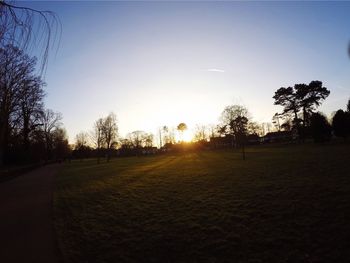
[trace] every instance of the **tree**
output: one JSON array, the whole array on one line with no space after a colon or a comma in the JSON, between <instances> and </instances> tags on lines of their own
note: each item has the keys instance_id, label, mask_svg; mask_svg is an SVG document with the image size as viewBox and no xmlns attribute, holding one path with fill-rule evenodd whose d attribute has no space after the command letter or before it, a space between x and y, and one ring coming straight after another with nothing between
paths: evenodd
<instances>
[{"instance_id":1,"label":"tree","mask_svg":"<svg viewBox=\"0 0 350 263\"><path fill-rule=\"evenodd\" d=\"M345 141L349 135L350 137L350 114L349 112L345 112L341 109L337 111L333 117L332 122L332 126L334 133L337 137L342 137Z\"/></svg>"},{"instance_id":2,"label":"tree","mask_svg":"<svg viewBox=\"0 0 350 263\"><path fill-rule=\"evenodd\" d=\"M225 107L225 108L223 112L222 111L221 117L223 124L221 128L221 132L222 131L226 130L232 137L231 144L232 142L232 147L237 146L239 137L244 133L244 135L247 131L247 126L249 119L249 114L248 109L241 105L232 105Z\"/></svg>"},{"instance_id":3,"label":"tree","mask_svg":"<svg viewBox=\"0 0 350 263\"><path fill-rule=\"evenodd\" d=\"M85 132L81 132L77 134L75 138L74 153L76 154L78 158L85 158L89 156L91 152L91 148L89 146L89 135Z\"/></svg>"},{"instance_id":4,"label":"tree","mask_svg":"<svg viewBox=\"0 0 350 263\"><path fill-rule=\"evenodd\" d=\"M53 12L36 10L31 8L10 4L10 1L0 1L0 48L10 45L17 45L21 50L30 51L34 47L43 53L41 60L41 71L43 71L47 63L50 48L54 47L56 37L60 35L61 31L61 25L59 19Z\"/></svg>"},{"instance_id":5,"label":"tree","mask_svg":"<svg viewBox=\"0 0 350 263\"><path fill-rule=\"evenodd\" d=\"M294 117L293 122L298 131L299 136L303 139L305 134L306 129L310 124L309 116L311 116L317 108L325 99L329 96L330 92L327 88L323 86L322 81L312 81L308 84L295 84L294 87L287 87L289 88L282 87L278 89L273 97L275 100L274 105L280 105L284 107L282 114L283 115L293 114ZM299 118L300 110L301 112L302 118ZM301 127L301 122L303 125L303 130Z\"/></svg>"},{"instance_id":6,"label":"tree","mask_svg":"<svg viewBox=\"0 0 350 263\"><path fill-rule=\"evenodd\" d=\"M148 146L150 146L150 144L153 144L153 135L151 138L146 132L139 130L131 132L127 136L127 140L131 143L131 147L136 151L136 154L139 154L141 149L147 145Z\"/></svg>"},{"instance_id":7,"label":"tree","mask_svg":"<svg viewBox=\"0 0 350 263\"><path fill-rule=\"evenodd\" d=\"M54 111L50 109L45 109L41 114L40 118L42 130L43 130L46 149L46 158L47 160L53 157L54 139L54 134L55 130L60 129L62 125L62 118L63 120L62 114L58 112L54 112Z\"/></svg>"},{"instance_id":8,"label":"tree","mask_svg":"<svg viewBox=\"0 0 350 263\"><path fill-rule=\"evenodd\" d=\"M153 141L154 137L153 134L147 134L146 132L144 139L145 147L153 147Z\"/></svg>"},{"instance_id":9,"label":"tree","mask_svg":"<svg viewBox=\"0 0 350 263\"><path fill-rule=\"evenodd\" d=\"M160 148L164 146L166 144L170 143L171 139L171 135L168 126L164 125L158 129L159 139L159 146Z\"/></svg>"},{"instance_id":10,"label":"tree","mask_svg":"<svg viewBox=\"0 0 350 263\"><path fill-rule=\"evenodd\" d=\"M315 80L317 81L311 81L308 85L304 84L296 84L294 87L296 94L297 100L301 101L300 102L300 106L302 110L303 118L303 123L304 127L308 126L309 124L309 116L321 105L322 101L326 99L329 96L330 92L326 87L323 87L323 85L321 81Z\"/></svg>"},{"instance_id":11,"label":"tree","mask_svg":"<svg viewBox=\"0 0 350 263\"><path fill-rule=\"evenodd\" d=\"M195 128L194 136L194 140L197 141L207 141L209 137L208 133L208 129L205 125L201 125L197 124Z\"/></svg>"},{"instance_id":12,"label":"tree","mask_svg":"<svg viewBox=\"0 0 350 263\"><path fill-rule=\"evenodd\" d=\"M28 150L29 146L29 138L30 134L36 127L40 126L40 115L43 111L44 104L43 106L44 91L42 87L45 85L39 76L31 75L30 76L28 72L21 85L19 92L20 96L18 100L19 111L18 114L21 121L23 142L25 149ZM35 70L33 68L28 70L32 71L31 72Z\"/></svg>"},{"instance_id":13,"label":"tree","mask_svg":"<svg viewBox=\"0 0 350 263\"><path fill-rule=\"evenodd\" d=\"M291 87L285 88L286 87L281 87L276 91L274 96L273 97L275 100L274 105L279 105L284 107L282 114L282 115L290 113L294 113L294 120L298 128L299 124L298 113L301 107L300 102L297 98L295 90Z\"/></svg>"},{"instance_id":14,"label":"tree","mask_svg":"<svg viewBox=\"0 0 350 263\"><path fill-rule=\"evenodd\" d=\"M43 105L42 100L44 93L42 89L44 83L39 76L44 72L48 61L49 49L54 47L56 37L60 35L60 24L58 19L55 14L49 11L41 11L13 4L14 1L8 1L2 0L0 3L0 113L0 166L2 165L10 142L14 152L20 157L20 152L24 149L26 158L33 156L33 151L28 152L31 139L35 146L35 152L38 152L42 141L39 137L44 134L39 128L40 123L38 121L41 117L39 113L43 111ZM30 54L33 50L37 54L42 54L39 58L40 74L34 74L34 70L37 62L37 58L31 58L24 53Z\"/></svg>"},{"instance_id":15,"label":"tree","mask_svg":"<svg viewBox=\"0 0 350 263\"><path fill-rule=\"evenodd\" d=\"M313 138L315 142L322 142L329 141L331 137L331 127L326 117L322 114L318 112L312 114L310 119L310 123L311 133Z\"/></svg>"},{"instance_id":16,"label":"tree","mask_svg":"<svg viewBox=\"0 0 350 263\"><path fill-rule=\"evenodd\" d=\"M105 144L107 152L107 161L111 160L110 159L111 151L117 142L118 130L116 115L114 113L110 113L107 117L103 119L102 128L103 141Z\"/></svg>"},{"instance_id":17,"label":"tree","mask_svg":"<svg viewBox=\"0 0 350 263\"><path fill-rule=\"evenodd\" d=\"M68 141L67 135L65 129L61 128L62 127L58 127L51 133L52 139L52 144L53 158L60 161L64 159L69 155L71 150L69 146Z\"/></svg>"},{"instance_id":18,"label":"tree","mask_svg":"<svg viewBox=\"0 0 350 263\"><path fill-rule=\"evenodd\" d=\"M81 132L77 134L75 138L75 147L74 145L75 150L77 150L83 147L89 146L88 145L88 134L85 132Z\"/></svg>"},{"instance_id":19,"label":"tree","mask_svg":"<svg viewBox=\"0 0 350 263\"><path fill-rule=\"evenodd\" d=\"M280 121L281 117L281 114L277 113L275 113L272 118L272 122L278 131L282 130L281 129L281 125Z\"/></svg>"},{"instance_id":20,"label":"tree","mask_svg":"<svg viewBox=\"0 0 350 263\"><path fill-rule=\"evenodd\" d=\"M247 129L249 134L253 134L260 135L262 133L261 126L262 125L260 125L256 122L248 122Z\"/></svg>"},{"instance_id":21,"label":"tree","mask_svg":"<svg viewBox=\"0 0 350 263\"><path fill-rule=\"evenodd\" d=\"M130 141L132 144L133 148L134 148L138 149L143 147L143 143L145 135L145 132L143 131L137 130L132 132L127 136Z\"/></svg>"},{"instance_id":22,"label":"tree","mask_svg":"<svg viewBox=\"0 0 350 263\"><path fill-rule=\"evenodd\" d=\"M183 143L184 137L183 139L184 135L184 131L187 130L187 125L184 123L180 123L177 127L177 130L180 132L182 140Z\"/></svg>"},{"instance_id":23,"label":"tree","mask_svg":"<svg viewBox=\"0 0 350 263\"><path fill-rule=\"evenodd\" d=\"M94 122L93 129L90 134L91 140L94 145L97 152L97 162L100 163L100 152L103 146L104 141L103 136L103 128L104 122L103 118L99 118L95 123Z\"/></svg>"},{"instance_id":24,"label":"tree","mask_svg":"<svg viewBox=\"0 0 350 263\"><path fill-rule=\"evenodd\" d=\"M44 93L43 89L44 83L39 76L35 76L35 71L36 59L29 56L19 49L11 45L0 48L0 165L2 164L10 137L16 129L20 131L25 148L28 149L30 132L38 125L39 114L42 110Z\"/></svg>"},{"instance_id":25,"label":"tree","mask_svg":"<svg viewBox=\"0 0 350 263\"><path fill-rule=\"evenodd\" d=\"M244 116L238 116L230 122L230 128L232 132L236 139L241 138L246 135L248 130L247 128L248 122L248 118Z\"/></svg>"}]
</instances>

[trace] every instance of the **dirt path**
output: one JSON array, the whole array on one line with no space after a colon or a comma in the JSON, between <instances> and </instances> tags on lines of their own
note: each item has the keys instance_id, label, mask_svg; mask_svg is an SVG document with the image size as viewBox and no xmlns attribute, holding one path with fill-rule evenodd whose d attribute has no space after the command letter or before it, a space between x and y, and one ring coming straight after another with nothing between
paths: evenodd
<instances>
[{"instance_id":1,"label":"dirt path","mask_svg":"<svg viewBox=\"0 0 350 263\"><path fill-rule=\"evenodd\" d=\"M42 167L26 174L0 184L0 262L8 263L17 262L59 262L58 259L52 222L52 197L54 176L60 165L55 164Z\"/></svg>"}]
</instances>

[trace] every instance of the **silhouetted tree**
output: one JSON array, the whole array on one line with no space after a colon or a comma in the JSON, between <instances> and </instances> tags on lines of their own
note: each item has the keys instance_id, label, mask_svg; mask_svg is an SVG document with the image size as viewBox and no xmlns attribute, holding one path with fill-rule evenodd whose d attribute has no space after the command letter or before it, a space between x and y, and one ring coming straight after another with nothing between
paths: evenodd
<instances>
[{"instance_id":1,"label":"silhouetted tree","mask_svg":"<svg viewBox=\"0 0 350 263\"><path fill-rule=\"evenodd\" d=\"M180 133L182 138L182 142L184 140L183 136L185 135L183 135L185 130L187 130L187 125L184 123L180 123L177 127L177 129Z\"/></svg>"},{"instance_id":2,"label":"silhouetted tree","mask_svg":"<svg viewBox=\"0 0 350 263\"><path fill-rule=\"evenodd\" d=\"M51 136L52 140L52 144L53 158L57 160L62 160L64 159L70 154L71 150L69 146L68 141L67 135L65 129L61 128L62 127L57 127L57 128L53 130Z\"/></svg>"},{"instance_id":3,"label":"silhouetted tree","mask_svg":"<svg viewBox=\"0 0 350 263\"><path fill-rule=\"evenodd\" d=\"M282 130L281 129L281 124L280 122L281 118L281 114L277 113L275 113L272 118L272 122L278 131Z\"/></svg>"},{"instance_id":4,"label":"silhouetted tree","mask_svg":"<svg viewBox=\"0 0 350 263\"><path fill-rule=\"evenodd\" d=\"M62 124L62 114L58 112L54 112L54 111L50 109L46 109L46 110L42 112L40 118L42 130L43 130L46 149L46 160L48 160L53 157L54 141L54 134L56 130L61 128Z\"/></svg>"},{"instance_id":5,"label":"silhouetted tree","mask_svg":"<svg viewBox=\"0 0 350 263\"><path fill-rule=\"evenodd\" d=\"M43 88L44 84L40 77L33 75L34 68L30 68L28 73L26 74L27 76L22 80L20 89L19 94L18 102L19 106L18 115L21 125L23 142L25 150L27 151L29 147L29 137L31 132L40 125L40 116L43 111L43 103L44 93Z\"/></svg>"},{"instance_id":6,"label":"silhouetted tree","mask_svg":"<svg viewBox=\"0 0 350 263\"><path fill-rule=\"evenodd\" d=\"M137 154L139 154L142 148L145 147L152 147L153 145L153 135L151 134L149 134L143 131L138 130L132 132L127 135L127 140L131 143L131 147L134 149Z\"/></svg>"},{"instance_id":7,"label":"silhouetted tree","mask_svg":"<svg viewBox=\"0 0 350 263\"><path fill-rule=\"evenodd\" d=\"M323 87L323 85L321 81L315 80L317 81L311 81L308 85L304 84L296 84L294 87L296 94L297 99L300 101L300 106L302 111L303 117L303 123L304 127L308 126L309 124L309 117L317 108L321 103L324 100L329 96L330 92L326 87Z\"/></svg>"},{"instance_id":8,"label":"silhouetted tree","mask_svg":"<svg viewBox=\"0 0 350 263\"><path fill-rule=\"evenodd\" d=\"M319 113L314 113L311 115L310 122L311 133L313 138L315 142L322 142L329 141L331 137L331 127L326 117L322 114L318 112Z\"/></svg>"},{"instance_id":9,"label":"silhouetted tree","mask_svg":"<svg viewBox=\"0 0 350 263\"><path fill-rule=\"evenodd\" d=\"M332 125L335 136L343 138L345 141L349 135L350 137L350 112L345 112L342 110L338 110L333 117L332 121Z\"/></svg>"},{"instance_id":10,"label":"silhouetted tree","mask_svg":"<svg viewBox=\"0 0 350 263\"><path fill-rule=\"evenodd\" d=\"M44 84L40 77L35 75L35 71L36 59L30 57L17 48L11 45L5 47L0 49L0 165L2 164L11 134L12 136L17 130L22 138L22 142L27 150L29 146L29 136L31 131L36 127L39 113L42 109L43 103L44 92L42 88Z\"/></svg>"},{"instance_id":11,"label":"silhouetted tree","mask_svg":"<svg viewBox=\"0 0 350 263\"><path fill-rule=\"evenodd\" d=\"M256 122L248 122L247 129L248 133L251 134L256 134L258 135L262 133L261 128L261 126Z\"/></svg>"},{"instance_id":12,"label":"silhouetted tree","mask_svg":"<svg viewBox=\"0 0 350 263\"><path fill-rule=\"evenodd\" d=\"M231 142L233 147L238 144L238 137L240 137L242 132L246 133L247 129L248 120L249 116L248 109L241 105L231 105L226 107L225 108L223 112L222 111L221 117L223 124L222 129L226 129L227 132L232 136L232 140Z\"/></svg>"},{"instance_id":13,"label":"silhouetted tree","mask_svg":"<svg viewBox=\"0 0 350 263\"><path fill-rule=\"evenodd\" d=\"M244 116L238 116L230 122L230 128L232 132L232 134L236 137L242 136L246 135L248 130L247 128L248 122L248 118Z\"/></svg>"},{"instance_id":14,"label":"silhouetted tree","mask_svg":"<svg viewBox=\"0 0 350 263\"><path fill-rule=\"evenodd\" d=\"M111 160L110 159L111 152L112 148L116 145L117 142L118 130L116 115L114 113L110 113L107 117L103 119L103 126L102 130L103 140L105 144L107 152L107 161Z\"/></svg>"},{"instance_id":15,"label":"silhouetted tree","mask_svg":"<svg viewBox=\"0 0 350 263\"><path fill-rule=\"evenodd\" d=\"M275 100L274 105L280 105L284 107L282 115L289 114L293 114L294 117L293 122L298 131L299 136L304 140L304 135L306 131L306 127L310 124L309 118L312 114L322 102L322 101L326 99L330 93L330 92L327 88L322 86L322 81L312 81L308 84L295 84L294 87L290 87L286 88L282 87L278 89L273 97ZM302 115L302 119L298 117L301 110ZM301 127L301 122L303 125L303 130Z\"/></svg>"},{"instance_id":16,"label":"silhouetted tree","mask_svg":"<svg viewBox=\"0 0 350 263\"><path fill-rule=\"evenodd\" d=\"M144 131L136 130L138 131L134 131L129 134L128 133L128 138L132 143L133 147L137 149L142 148L144 145L144 141L146 134Z\"/></svg>"},{"instance_id":17,"label":"silhouetted tree","mask_svg":"<svg viewBox=\"0 0 350 263\"><path fill-rule=\"evenodd\" d=\"M103 128L104 122L102 118L100 118L94 123L93 128L93 129L90 134L91 140L94 145L97 152L97 162L100 163L100 158L101 150L103 146L104 142L103 135Z\"/></svg>"},{"instance_id":18,"label":"silhouetted tree","mask_svg":"<svg viewBox=\"0 0 350 263\"><path fill-rule=\"evenodd\" d=\"M81 158L85 158L90 156L91 150L90 146L89 145L89 135L85 132L81 132L77 134L75 138L74 153L76 157Z\"/></svg>"},{"instance_id":19,"label":"silhouetted tree","mask_svg":"<svg viewBox=\"0 0 350 263\"><path fill-rule=\"evenodd\" d=\"M197 124L195 128L194 136L194 140L197 141L206 141L208 138L208 129L205 125L201 125Z\"/></svg>"},{"instance_id":20,"label":"silhouetted tree","mask_svg":"<svg viewBox=\"0 0 350 263\"><path fill-rule=\"evenodd\" d=\"M293 113L294 117L294 120L298 128L299 124L298 113L301 107L300 102L297 98L295 90L291 87L285 88L286 87L281 87L276 91L274 96L273 97L275 100L274 104L276 105L280 105L284 107L282 114L284 114Z\"/></svg>"},{"instance_id":21,"label":"silhouetted tree","mask_svg":"<svg viewBox=\"0 0 350 263\"><path fill-rule=\"evenodd\" d=\"M77 134L75 138L75 147L74 145L75 150L77 150L81 148L82 147L88 146L89 137L87 133L85 132L81 132Z\"/></svg>"},{"instance_id":22,"label":"silhouetted tree","mask_svg":"<svg viewBox=\"0 0 350 263\"><path fill-rule=\"evenodd\" d=\"M153 147L153 142L154 136L151 134L145 134L144 140L145 144L145 147Z\"/></svg>"}]
</instances>

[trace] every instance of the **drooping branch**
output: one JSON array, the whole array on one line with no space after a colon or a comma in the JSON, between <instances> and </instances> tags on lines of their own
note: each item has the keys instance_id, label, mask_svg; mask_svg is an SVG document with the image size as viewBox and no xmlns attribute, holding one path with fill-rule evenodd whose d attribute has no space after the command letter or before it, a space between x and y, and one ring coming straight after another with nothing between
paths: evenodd
<instances>
[{"instance_id":1,"label":"drooping branch","mask_svg":"<svg viewBox=\"0 0 350 263\"><path fill-rule=\"evenodd\" d=\"M58 47L60 36L62 31L60 22L56 14L50 11L42 11L27 7L15 5L6 1L0 1L0 47L3 47L7 45L11 45L16 46L22 50L26 51L27 53L31 53L34 49L39 52L40 68L41 73L44 73L48 60L50 48Z\"/></svg>"}]
</instances>

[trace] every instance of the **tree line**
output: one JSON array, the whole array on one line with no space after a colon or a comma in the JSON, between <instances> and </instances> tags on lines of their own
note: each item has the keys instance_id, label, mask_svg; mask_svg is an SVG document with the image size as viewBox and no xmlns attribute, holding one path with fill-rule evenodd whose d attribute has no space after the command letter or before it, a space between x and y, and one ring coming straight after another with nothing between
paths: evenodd
<instances>
[{"instance_id":1,"label":"tree line","mask_svg":"<svg viewBox=\"0 0 350 263\"><path fill-rule=\"evenodd\" d=\"M66 133L62 125L62 115L44 107L45 83L41 77L46 68L50 48L54 48L61 31L61 25L57 16L52 12L32 9L10 1L0 1L0 167L4 164L13 164L43 161L62 158L69 151ZM42 54L38 59L29 55L34 49Z\"/></svg>"},{"instance_id":2,"label":"tree line","mask_svg":"<svg viewBox=\"0 0 350 263\"><path fill-rule=\"evenodd\" d=\"M274 115L275 122L283 121L280 127L289 130L293 130L297 133L299 140L303 141L308 138L312 137L315 142L322 142L331 140L332 131L334 135L346 139L350 134L350 99L348 103L346 112L340 109L336 112L330 122L323 113L315 111L329 95L331 91L322 85L324 84L320 81L316 80L317 81L312 81L308 84L296 84L292 87L282 87L277 90L273 96L275 105L279 105L283 107L283 111Z\"/></svg>"},{"instance_id":3,"label":"tree line","mask_svg":"<svg viewBox=\"0 0 350 263\"><path fill-rule=\"evenodd\" d=\"M46 84L36 70L37 59L28 55L22 50L12 45L7 45L0 48L0 163L22 163L55 160L61 159L68 156L70 151L66 133L63 127L61 114L45 108L44 103L45 93L44 88ZM338 110L330 121L321 113L316 110L328 96L330 92L321 81L312 81L308 84L296 84L292 87L282 87L277 89L273 97L275 105L283 106L283 110L272 117L274 128L254 122L247 108L241 105L232 105L226 106L221 114L220 123L216 125L197 125L194 136L194 142L208 142L212 138L229 138L231 147L244 147L247 143L249 136L255 135L259 137L270 131L281 131L294 132L297 136L299 141L304 141L309 138L313 138L317 142L322 142L330 140L332 134L345 140L350 136L350 101L346 110ZM186 123L180 123L175 127L162 126L157 136L140 130L134 131L121 138L118 133L117 117L113 112L107 116L96 120L91 131L87 133L81 132L76 137L73 154L74 157L95 156L99 160L103 156L109 161L111 156L115 154L117 148L119 154L128 155L138 154L142 151L152 151L155 145L155 137L159 139L159 147L169 147L176 144L175 134L176 130L180 135L180 142L183 142L183 135L187 127Z\"/></svg>"},{"instance_id":4,"label":"tree line","mask_svg":"<svg viewBox=\"0 0 350 263\"><path fill-rule=\"evenodd\" d=\"M46 84L36 72L37 59L26 54L20 49L12 45L6 45L0 48L0 164L37 162L63 158L68 151L68 142L65 130L62 125L62 115L50 109L45 109L44 102L45 93L44 88Z\"/></svg>"},{"instance_id":5,"label":"tree line","mask_svg":"<svg viewBox=\"0 0 350 263\"><path fill-rule=\"evenodd\" d=\"M220 123L216 125L196 125L193 142L210 145L210 141L216 138L224 139L227 144L228 140L231 148L241 148L244 155L244 146L249 143L249 138L255 138L255 142L259 143L261 138L266 134L273 133L288 133L292 139L292 133L295 142L303 142L308 139L312 139L316 142L322 142L329 141L333 135L345 139L350 136L350 99L345 111L339 109L329 121L323 113L317 111L318 108L329 95L330 91L325 87L321 81L316 80L306 84L296 84L292 87L282 87L277 89L273 97L275 105L283 106L282 111L273 115L271 124L254 122L251 115L246 107L242 105L230 105L225 107L220 116ZM142 151L146 153L158 143L158 148L167 148L182 144L184 131L188 129L186 123L180 123L175 127L170 128L166 125L159 128L157 136L140 130L129 133L124 138L118 137L118 127L115 114L111 113L107 117L98 119L94 124L92 131L88 133L81 132L77 135L74 150L75 157L92 156L106 156L108 161L118 148L118 154L127 155L137 155ZM175 135L176 131L180 134L176 142Z\"/></svg>"}]
</instances>

